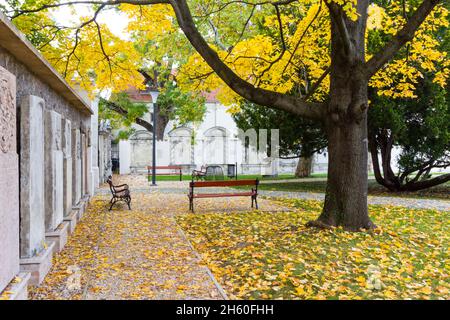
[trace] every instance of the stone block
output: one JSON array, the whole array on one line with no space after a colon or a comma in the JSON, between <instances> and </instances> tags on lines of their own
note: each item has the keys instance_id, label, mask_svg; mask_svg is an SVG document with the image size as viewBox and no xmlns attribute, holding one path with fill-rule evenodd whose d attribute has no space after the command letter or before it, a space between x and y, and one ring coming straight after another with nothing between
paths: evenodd
<instances>
[{"instance_id":1,"label":"stone block","mask_svg":"<svg viewBox=\"0 0 450 320\"><path fill-rule=\"evenodd\" d=\"M20 259L20 271L30 273L29 285L40 285L50 270L52 265L52 260L55 243L50 243L48 247L39 254L31 258L24 258Z\"/></svg>"},{"instance_id":2,"label":"stone block","mask_svg":"<svg viewBox=\"0 0 450 320\"><path fill-rule=\"evenodd\" d=\"M19 167L16 138L16 81L15 76L0 66L0 168L1 172L0 195L0 289L1 292L19 272Z\"/></svg>"},{"instance_id":3,"label":"stone block","mask_svg":"<svg viewBox=\"0 0 450 320\"><path fill-rule=\"evenodd\" d=\"M44 123L45 123L45 155L44 159L45 163L45 199L45 223L47 232L51 232L55 230L63 220L64 213L63 194L63 157L62 144L61 115L54 111L46 111Z\"/></svg>"},{"instance_id":4,"label":"stone block","mask_svg":"<svg viewBox=\"0 0 450 320\"><path fill-rule=\"evenodd\" d=\"M66 222L62 222L55 230L50 232L46 232L46 242L50 244L54 242L53 254L61 252L67 242L68 238L68 232L69 224Z\"/></svg>"},{"instance_id":5,"label":"stone block","mask_svg":"<svg viewBox=\"0 0 450 320\"><path fill-rule=\"evenodd\" d=\"M72 132L72 204L77 205L81 198L82 174L81 145L81 135L79 129L73 129Z\"/></svg>"},{"instance_id":6,"label":"stone block","mask_svg":"<svg viewBox=\"0 0 450 320\"><path fill-rule=\"evenodd\" d=\"M75 206L72 208L77 212L78 220L78 221L81 220L84 214L85 210L85 202L81 199L79 203Z\"/></svg>"},{"instance_id":7,"label":"stone block","mask_svg":"<svg viewBox=\"0 0 450 320\"><path fill-rule=\"evenodd\" d=\"M45 238L45 219L44 176L44 100L35 96L25 96L20 103L20 141L21 145L20 152L20 228L20 252L21 258L28 258L32 257L37 253L43 250Z\"/></svg>"},{"instance_id":8,"label":"stone block","mask_svg":"<svg viewBox=\"0 0 450 320\"><path fill-rule=\"evenodd\" d=\"M73 197L72 192L72 176L73 172L72 165L72 136L71 121L67 119L63 119L62 125L63 133L63 152L64 156L63 165L63 177L64 191L63 195L64 211L64 217L70 214L72 210Z\"/></svg>"},{"instance_id":9,"label":"stone block","mask_svg":"<svg viewBox=\"0 0 450 320\"><path fill-rule=\"evenodd\" d=\"M82 179L81 193L83 197L87 193L88 185L88 174L90 170L88 170L87 156L88 154L87 141L87 137L85 133L82 133L81 138L81 149L82 157L81 155Z\"/></svg>"}]
</instances>

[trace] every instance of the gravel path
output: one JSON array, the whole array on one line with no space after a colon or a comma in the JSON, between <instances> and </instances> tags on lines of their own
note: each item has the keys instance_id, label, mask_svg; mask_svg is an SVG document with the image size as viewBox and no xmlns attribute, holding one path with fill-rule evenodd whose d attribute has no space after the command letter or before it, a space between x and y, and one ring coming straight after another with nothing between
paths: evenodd
<instances>
[{"instance_id":1,"label":"gravel path","mask_svg":"<svg viewBox=\"0 0 450 320\"><path fill-rule=\"evenodd\" d=\"M411 198L392 197L372 196L368 196L368 204L381 205L388 205L405 207L415 209L433 209L441 211L450 211L450 201L446 200L433 199ZM262 190L258 192L260 195L270 197L293 198L298 198L316 200L324 200L325 193L292 192L282 191L274 191Z\"/></svg>"}]
</instances>

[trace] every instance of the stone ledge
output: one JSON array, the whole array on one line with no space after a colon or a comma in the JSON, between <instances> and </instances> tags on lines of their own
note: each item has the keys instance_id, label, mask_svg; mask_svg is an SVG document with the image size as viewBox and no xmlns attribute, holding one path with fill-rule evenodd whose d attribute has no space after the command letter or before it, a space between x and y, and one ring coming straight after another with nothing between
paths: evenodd
<instances>
[{"instance_id":1,"label":"stone ledge","mask_svg":"<svg viewBox=\"0 0 450 320\"><path fill-rule=\"evenodd\" d=\"M53 253L56 253L61 252L67 242L68 237L68 233L69 223L65 222L62 222L56 229L55 231L50 232L46 232L45 235L46 241L49 243L53 243L55 244L54 248Z\"/></svg>"},{"instance_id":2,"label":"stone ledge","mask_svg":"<svg viewBox=\"0 0 450 320\"><path fill-rule=\"evenodd\" d=\"M3 292L0 292L0 297L4 296L8 300L28 300L28 285L30 278L30 273L25 272L21 272L17 275L21 280L17 283L13 281L7 286Z\"/></svg>"},{"instance_id":3,"label":"stone ledge","mask_svg":"<svg viewBox=\"0 0 450 320\"><path fill-rule=\"evenodd\" d=\"M31 277L29 283L31 285L40 285L50 270L52 265L52 260L55 243L50 243L50 245L42 252L37 256L30 258L24 258L20 259L20 271L30 273Z\"/></svg>"},{"instance_id":4,"label":"stone ledge","mask_svg":"<svg viewBox=\"0 0 450 320\"><path fill-rule=\"evenodd\" d=\"M82 198L81 201L84 202L85 209L86 209L91 197L89 194L85 194Z\"/></svg>"},{"instance_id":5,"label":"stone ledge","mask_svg":"<svg viewBox=\"0 0 450 320\"><path fill-rule=\"evenodd\" d=\"M80 201L77 205L73 207L73 210L78 210L78 220L81 220L85 212L88 205L90 199L90 195L88 194L86 194L81 197Z\"/></svg>"},{"instance_id":6,"label":"stone ledge","mask_svg":"<svg viewBox=\"0 0 450 320\"><path fill-rule=\"evenodd\" d=\"M85 208L84 203L81 199L80 202L76 205L72 206L72 211L76 212L77 220L80 221L83 215Z\"/></svg>"},{"instance_id":7,"label":"stone ledge","mask_svg":"<svg viewBox=\"0 0 450 320\"><path fill-rule=\"evenodd\" d=\"M74 210L72 210L68 216L64 217L63 221L68 223L69 225L69 230L68 228L69 234L72 234L74 231L78 221L78 212Z\"/></svg>"}]
</instances>

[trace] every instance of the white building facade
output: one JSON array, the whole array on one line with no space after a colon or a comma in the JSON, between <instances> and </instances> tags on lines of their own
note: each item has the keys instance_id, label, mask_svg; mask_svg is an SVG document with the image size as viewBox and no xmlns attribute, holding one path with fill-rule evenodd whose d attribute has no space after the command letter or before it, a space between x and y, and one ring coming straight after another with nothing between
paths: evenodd
<instances>
[{"instance_id":1,"label":"white building facade","mask_svg":"<svg viewBox=\"0 0 450 320\"><path fill-rule=\"evenodd\" d=\"M171 120L166 127L163 140L157 141L156 146L156 166L181 165L185 174L189 174L194 169L199 169L203 166L210 165L217 165L222 167L225 174L229 165L237 165L237 174L259 174L263 175L294 174L298 159L271 159L266 157L266 152L259 152L256 146L243 143L243 139L239 135L239 131L233 118L224 106L215 101L207 101L206 110L203 120L199 125L191 124L179 127ZM147 167L152 165L152 133L140 126L134 124L135 133L127 140L122 140L118 143L119 155L119 174L147 173ZM327 167L326 156L317 154L314 164L314 172L326 172ZM143 117L147 121L151 122L151 116L149 112ZM149 110L153 110L153 106L149 102Z\"/></svg>"}]
</instances>

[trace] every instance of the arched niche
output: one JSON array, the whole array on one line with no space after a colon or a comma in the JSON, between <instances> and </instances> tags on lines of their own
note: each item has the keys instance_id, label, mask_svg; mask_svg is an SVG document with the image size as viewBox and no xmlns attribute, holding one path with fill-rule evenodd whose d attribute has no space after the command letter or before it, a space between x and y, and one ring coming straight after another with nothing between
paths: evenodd
<instances>
[{"instance_id":1,"label":"arched niche","mask_svg":"<svg viewBox=\"0 0 450 320\"><path fill-rule=\"evenodd\" d=\"M194 164L194 152L192 143L193 131L191 128L185 127L179 127L172 130L168 133L169 138L170 150L170 160L171 164L177 165L186 164Z\"/></svg>"},{"instance_id":2,"label":"arched niche","mask_svg":"<svg viewBox=\"0 0 450 320\"><path fill-rule=\"evenodd\" d=\"M227 164L227 130L223 127L216 126L209 129L204 132L204 149L203 147L204 155L204 159L206 164Z\"/></svg>"},{"instance_id":3,"label":"arched niche","mask_svg":"<svg viewBox=\"0 0 450 320\"><path fill-rule=\"evenodd\" d=\"M152 165L152 134L144 129L137 131L129 138L131 150L131 159L130 168L132 172L137 172L141 170L145 170L146 167Z\"/></svg>"}]
</instances>

